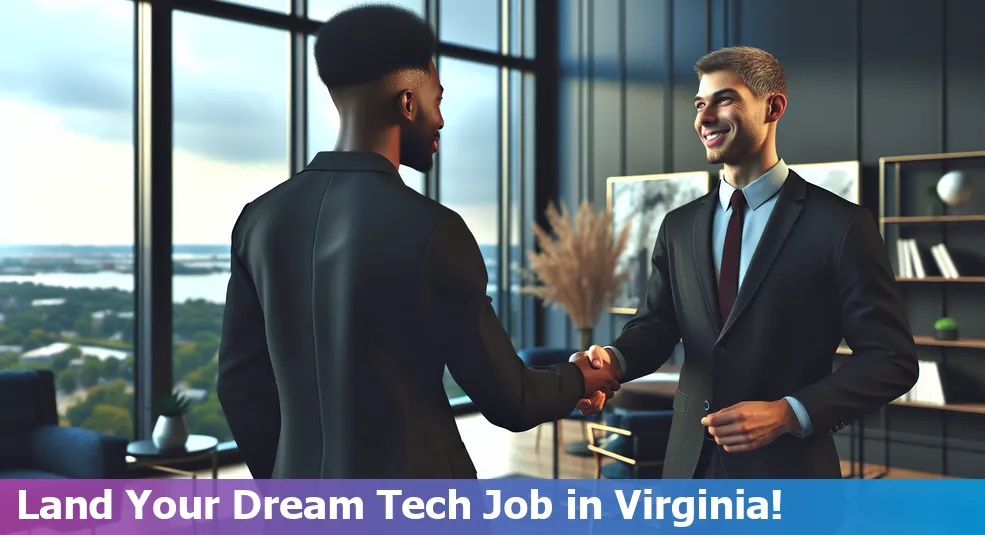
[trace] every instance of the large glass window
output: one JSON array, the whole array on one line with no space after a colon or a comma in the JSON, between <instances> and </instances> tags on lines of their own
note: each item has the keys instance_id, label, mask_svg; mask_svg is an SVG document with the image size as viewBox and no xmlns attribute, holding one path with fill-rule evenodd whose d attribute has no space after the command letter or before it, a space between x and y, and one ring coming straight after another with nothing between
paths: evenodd
<instances>
[{"instance_id":1,"label":"large glass window","mask_svg":"<svg viewBox=\"0 0 985 535\"><path fill-rule=\"evenodd\" d=\"M52 371L56 388L56 404L62 423L131 438L133 430L133 241L134 202L133 97L133 2L98 0L5 3L0 21L0 136L0 332L0 369L40 369Z\"/></svg>"},{"instance_id":2,"label":"large glass window","mask_svg":"<svg viewBox=\"0 0 985 535\"><path fill-rule=\"evenodd\" d=\"M523 270L529 267L528 252L532 250L534 241L531 221L536 217L532 208L535 178L535 144L534 75L512 70L510 74L509 153L510 170L509 239L509 319L508 328L515 347L521 347L530 341L532 335L533 297L520 293L520 288L530 283L523 275Z\"/></svg>"},{"instance_id":3,"label":"large glass window","mask_svg":"<svg viewBox=\"0 0 985 535\"><path fill-rule=\"evenodd\" d=\"M500 2L509 0L439 0L438 33L440 41L462 46L496 52L500 51Z\"/></svg>"},{"instance_id":4,"label":"large glass window","mask_svg":"<svg viewBox=\"0 0 985 535\"><path fill-rule=\"evenodd\" d=\"M498 225L499 193L501 170L500 148L499 67L442 57L440 61L440 78L445 89L442 110L445 126L441 135L441 147L438 157L438 200L462 216L474 235L483 255L489 275L488 293L496 304L497 293L500 238Z\"/></svg>"},{"instance_id":5,"label":"large glass window","mask_svg":"<svg viewBox=\"0 0 985 535\"><path fill-rule=\"evenodd\" d=\"M318 152L334 150L340 128L339 115L327 89L317 74L317 68L313 53L315 38L311 36L308 40L308 113L308 137L307 158L309 162ZM400 166L398 171L403 180L408 186L421 193L425 192L425 175L406 166Z\"/></svg>"},{"instance_id":6,"label":"large glass window","mask_svg":"<svg viewBox=\"0 0 985 535\"><path fill-rule=\"evenodd\" d=\"M289 177L288 148L288 34L282 31L179 12L173 18L174 104L173 219L173 325L174 331L173 374L175 386L197 402L186 419L191 432L215 436L222 440L232 440L215 393L217 358L229 265L230 239L234 223L246 204Z\"/></svg>"},{"instance_id":7,"label":"large glass window","mask_svg":"<svg viewBox=\"0 0 985 535\"><path fill-rule=\"evenodd\" d=\"M341 10L358 5L362 5L368 3L364 0L308 0L308 17L315 20L322 21L329 19ZM423 15L424 0L388 0L385 4L396 5L409 9Z\"/></svg>"},{"instance_id":8,"label":"large glass window","mask_svg":"<svg viewBox=\"0 0 985 535\"><path fill-rule=\"evenodd\" d=\"M229 2L278 12L285 13L289 11L291 0L224 0Z\"/></svg>"},{"instance_id":9,"label":"large glass window","mask_svg":"<svg viewBox=\"0 0 985 535\"><path fill-rule=\"evenodd\" d=\"M499 68L455 59L442 57L439 61L439 73L445 89L442 110L445 125L441 137L441 148L438 154L438 201L460 214L475 237L484 258L489 278L487 293L497 308L500 239L498 223L500 172L500 159ZM445 384L449 397L454 398L465 394L446 372Z\"/></svg>"}]
</instances>

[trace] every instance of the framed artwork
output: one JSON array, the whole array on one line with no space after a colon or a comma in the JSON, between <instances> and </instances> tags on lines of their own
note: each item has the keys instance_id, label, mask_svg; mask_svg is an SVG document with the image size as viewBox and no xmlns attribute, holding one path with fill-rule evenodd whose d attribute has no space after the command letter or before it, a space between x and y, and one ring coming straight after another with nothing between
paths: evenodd
<instances>
[{"instance_id":1,"label":"framed artwork","mask_svg":"<svg viewBox=\"0 0 985 535\"><path fill-rule=\"evenodd\" d=\"M859 161L844 161L838 162L803 164L788 164L788 167L808 182L828 190L845 199L856 204L861 204L861 170ZM720 169L719 178L724 178L724 169Z\"/></svg>"},{"instance_id":2,"label":"framed artwork","mask_svg":"<svg viewBox=\"0 0 985 535\"><path fill-rule=\"evenodd\" d=\"M610 312L621 314L635 314L640 301L644 295L650 272L650 259L657 235L664 217L672 210L697 199L709 192L711 174L705 171L614 177L607 178L607 207L613 213L613 235L618 235L626 224L631 225L626 246L619 261L618 269L628 271L629 275L622 289L610 305Z\"/></svg>"}]
</instances>

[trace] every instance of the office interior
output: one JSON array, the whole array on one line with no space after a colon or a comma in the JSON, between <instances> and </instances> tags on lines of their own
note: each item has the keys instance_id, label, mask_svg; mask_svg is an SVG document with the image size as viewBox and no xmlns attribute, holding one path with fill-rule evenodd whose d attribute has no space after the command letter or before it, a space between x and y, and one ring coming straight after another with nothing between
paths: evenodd
<instances>
[{"instance_id":1,"label":"office interior","mask_svg":"<svg viewBox=\"0 0 985 535\"><path fill-rule=\"evenodd\" d=\"M845 478L985 478L985 200L985 99L985 52L978 33L985 2L969 0L398 0L433 23L439 42L436 62L444 89L442 146L430 173L399 169L407 186L458 211L476 236L489 272L488 293L520 356L536 364L565 360L585 342L608 344L634 314L633 298L607 306L589 333L575 327L567 314L526 292L535 224L548 228L548 206L608 208L620 179L659 180L703 172L713 188L721 168L708 163L694 129L695 62L708 51L739 44L764 48L783 62L789 81L789 107L779 127L778 153L794 169L812 167L838 173L846 196L870 209L880 225L904 297L922 363L921 380L912 392L835 433ZM250 478L215 397L216 360L229 262L229 233L243 205L298 171L318 152L333 149L339 117L316 73L311 38L321 22L356 2L349 0L10 0L0 7L0 228L0 437L45 432L43 452L17 451L28 442L0 439L0 477L128 478L137 477ZM449 375L444 384L480 478L659 478L672 410L675 374L687 357L679 347L667 365L637 387L623 388L599 417L572 416L517 434L486 422ZM152 446L162 418L160 403L177 391L187 403L172 407L196 442L187 453L162 456ZM949 206L936 195L946 174L972 193L961 206ZM912 243L922 249L919 269L903 253ZM950 265L931 249L943 242L953 260ZM833 360L851 358L851 348L841 347Z\"/></svg>"}]
</instances>

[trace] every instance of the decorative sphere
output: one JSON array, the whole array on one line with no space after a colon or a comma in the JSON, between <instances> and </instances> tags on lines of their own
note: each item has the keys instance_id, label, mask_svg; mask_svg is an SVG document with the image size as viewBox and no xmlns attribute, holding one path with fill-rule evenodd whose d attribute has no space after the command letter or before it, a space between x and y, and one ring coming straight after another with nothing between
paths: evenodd
<instances>
[{"instance_id":1,"label":"decorative sphere","mask_svg":"<svg viewBox=\"0 0 985 535\"><path fill-rule=\"evenodd\" d=\"M942 176L938 182L937 187L937 193L941 200L948 205L955 206L968 202L972 196L972 185L971 181L963 171L955 170L947 173Z\"/></svg>"}]
</instances>

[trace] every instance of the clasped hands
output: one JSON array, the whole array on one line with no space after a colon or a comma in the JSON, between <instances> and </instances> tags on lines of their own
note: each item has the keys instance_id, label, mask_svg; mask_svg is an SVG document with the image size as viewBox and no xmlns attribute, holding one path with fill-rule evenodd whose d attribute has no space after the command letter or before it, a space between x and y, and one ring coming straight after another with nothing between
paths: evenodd
<instances>
[{"instance_id":1,"label":"clasped hands","mask_svg":"<svg viewBox=\"0 0 985 535\"><path fill-rule=\"evenodd\" d=\"M741 402L705 416L701 420L701 424L707 427L709 433L724 450L731 453L751 451L762 447L772 442L782 435L799 429L800 425L792 408L785 399L774 401L749 401ZM594 345L587 350L573 354L570 360L584 369L588 366L595 370L609 372L615 383L615 388L588 389L589 380L586 375L586 392L593 392L590 397L579 400L576 407L583 415L590 416L600 413L605 402L617 389L623 373L610 350Z\"/></svg>"}]
</instances>

